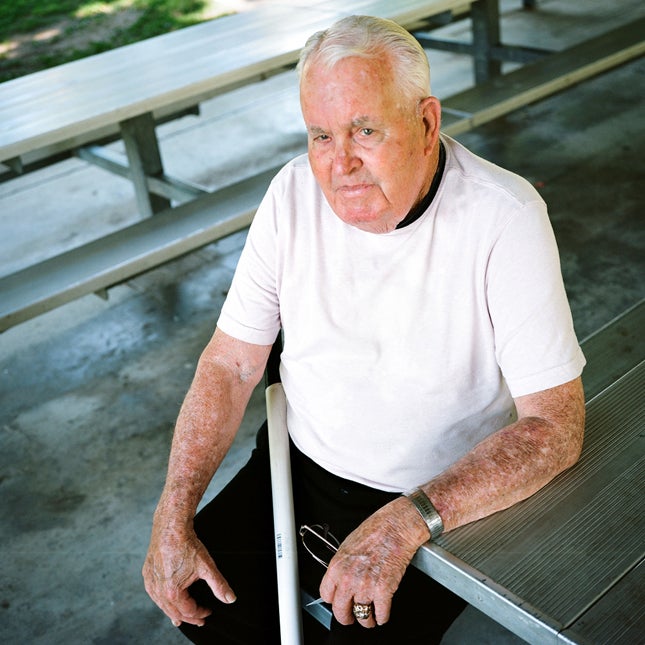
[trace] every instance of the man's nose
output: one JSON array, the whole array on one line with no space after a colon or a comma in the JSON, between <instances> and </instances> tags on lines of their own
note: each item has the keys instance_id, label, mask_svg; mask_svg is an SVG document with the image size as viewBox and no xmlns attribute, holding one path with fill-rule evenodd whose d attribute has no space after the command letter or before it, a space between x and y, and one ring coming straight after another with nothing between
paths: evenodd
<instances>
[{"instance_id":1,"label":"man's nose","mask_svg":"<svg viewBox=\"0 0 645 645\"><path fill-rule=\"evenodd\" d=\"M353 145L351 141L342 141L336 143L333 160L334 171L338 174L343 175L351 173L354 170L360 167L361 163L360 159L356 153Z\"/></svg>"}]
</instances>

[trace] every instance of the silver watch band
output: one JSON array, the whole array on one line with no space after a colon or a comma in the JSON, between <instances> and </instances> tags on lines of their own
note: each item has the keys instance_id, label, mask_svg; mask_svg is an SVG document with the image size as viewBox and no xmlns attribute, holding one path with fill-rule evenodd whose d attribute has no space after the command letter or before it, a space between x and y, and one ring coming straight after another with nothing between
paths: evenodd
<instances>
[{"instance_id":1,"label":"silver watch band","mask_svg":"<svg viewBox=\"0 0 645 645\"><path fill-rule=\"evenodd\" d=\"M433 540L439 537L442 533L444 529L443 522L439 514L426 494L421 489L417 488L404 494L414 505L426 524L430 533L430 539Z\"/></svg>"}]
</instances>

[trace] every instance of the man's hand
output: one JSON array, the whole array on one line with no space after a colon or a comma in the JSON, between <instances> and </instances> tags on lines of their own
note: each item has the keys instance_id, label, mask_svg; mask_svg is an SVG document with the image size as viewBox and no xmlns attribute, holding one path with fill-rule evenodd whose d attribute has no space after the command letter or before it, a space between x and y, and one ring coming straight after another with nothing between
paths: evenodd
<instances>
[{"instance_id":1,"label":"man's hand","mask_svg":"<svg viewBox=\"0 0 645 645\"><path fill-rule=\"evenodd\" d=\"M429 539L428 530L411 503L404 497L386 505L371 516L346 538L331 561L320 587L321 599L332 604L334 616L342 624L351 624L355 620L352 610L354 604L373 604L373 610L369 618L358 622L365 627L373 627L387 622L390 615L391 601L410 562L420 545Z\"/></svg>"},{"instance_id":2,"label":"man's hand","mask_svg":"<svg viewBox=\"0 0 645 645\"><path fill-rule=\"evenodd\" d=\"M235 595L193 530L193 519L199 502L234 438L253 390L262 376L271 347L250 344L236 339L217 329L201 356L193 382L180 411L173 438L166 481L155 515L149 549L143 569L146 591L176 626L182 622L201 626L211 612L209 608L199 607L187 590L196 580L203 580L217 599L225 603L235 602Z\"/></svg>"},{"instance_id":3,"label":"man's hand","mask_svg":"<svg viewBox=\"0 0 645 645\"><path fill-rule=\"evenodd\" d=\"M199 626L203 625L207 616L211 613L210 609L198 606L186 589L200 578L206 582L215 596L224 603L235 602L236 596L217 568L209 554L192 529L179 531L153 528L152 538L142 572L146 590L153 600L171 620L176 627L184 622Z\"/></svg>"}]
</instances>

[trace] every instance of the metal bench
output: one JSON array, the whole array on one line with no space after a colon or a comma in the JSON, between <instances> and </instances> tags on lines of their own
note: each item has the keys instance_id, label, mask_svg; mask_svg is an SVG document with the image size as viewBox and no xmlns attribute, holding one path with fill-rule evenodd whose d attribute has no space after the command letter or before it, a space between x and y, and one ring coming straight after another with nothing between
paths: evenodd
<instances>
[{"instance_id":1,"label":"metal bench","mask_svg":"<svg viewBox=\"0 0 645 645\"><path fill-rule=\"evenodd\" d=\"M337 18L350 13L370 13L390 18L404 25L417 24L427 17L463 6L464 0L403 0L393 3L382 0L329 0L307 3L287 0L279 4L260 6L250 11L210 21L9 81L0 85L0 163L7 167L0 179L6 180L102 140L128 135L136 143L128 150L133 173L141 164L148 175L159 175L154 124L195 109L203 101L238 87L264 79L294 66L306 38L315 31L326 27ZM475 0L495 9L498 0ZM141 215L151 214L155 208L147 208Z\"/></svg>"},{"instance_id":2,"label":"metal bench","mask_svg":"<svg viewBox=\"0 0 645 645\"><path fill-rule=\"evenodd\" d=\"M587 416L584 448L579 462L532 497L504 511L451 532L420 548L413 564L530 643L635 643L645 634L645 591L642 584L645 520L642 510L645 479L643 433L645 370L645 339L642 333L645 309L643 301L582 343L588 362L583 378L587 395Z\"/></svg>"},{"instance_id":3,"label":"metal bench","mask_svg":"<svg viewBox=\"0 0 645 645\"><path fill-rule=\"evenodd\" d=\"M0 278L0 331L88 293L99 292L248 225L275 168L212 194L164 174L155 133L155 120L181 113L207 97L279 72L294 63L306 36L344 13L362 12L385 15L416 29L427 17L463 8L462 0L407 1L394 4L379 0L360 0L348 5L339 0L302 7L268 7L197 26L63 66L0 85L0 160L20 171L58 158L67 151L133 179L141 213L153 216L86 245ZM638 56L645 52L645 21L641 20L562 52L551 54L512 73L492 78L444 101L444 132L454 136ZM125 139L129 162L127 166L95 144L97 138L113 138L119 134ZM479 20L487 23L498 7L493 0L477 0ZM137 59L142 86L122 80L132 59ZM85 105L75 105L69 96L85 95ZM192 200L171 209L171 200L183 201ZM193 63L201 55L200 66Z\"/></svg>"},{"instance_id":4,"label":"metal bench","mask_svg":"<svg viewBox=\"0 0 645 645\"><path fill-rule=\"evenodd\" d=\"M155 129L157 123L196 109L201 101L292 68L307 37L342 15L357 12L386 16L407 25L463 5L463 0L403 0L394 4L383 0L357 0L349 3L339 0L311 3L279 3L191 27L0 84L0 163L6 166L0 177L4 181L72 154L133 180L140 214L147 219L81 247L0 278L0 331L80 296L109 287L247 225L273 170L211 194L196 185L165 175ZM98 144L123 137L127 154L127 163ZM476 0L493 6L498 0Z\"/></svg>"},{"instance_id":5,"label":"metal bench","mask_svg":"<svg viewBox=\"0 0 645 645\"><path fill-rule=\"evenodd\" d=\"M507 74L492 78L487 82L443 100L443 130L455 136L526 105L539 100L642 55L645 51L645 19L640 19L562 51L550 54Z\"/></svg>"},{"instance_id":6,"label":"metal bench","mask_svg":"<svg viewBox=\"0 0 645 645\"><path fill-rule=\"evenodd\" d=\"M165 211L101 238L9 275L0 280L0 331L82 296L95 292L100 292L161 264L249 226L259 203L277 169L273 168L202 198Z\"/></svg>"}]
</instances>

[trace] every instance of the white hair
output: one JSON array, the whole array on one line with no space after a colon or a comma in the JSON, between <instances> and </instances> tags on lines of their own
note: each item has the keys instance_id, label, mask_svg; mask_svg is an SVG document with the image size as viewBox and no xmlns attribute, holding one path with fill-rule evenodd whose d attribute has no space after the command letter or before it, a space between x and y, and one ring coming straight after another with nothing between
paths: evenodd
<instances>
[{"instance_id":1,"label":"white hair","mask_svg":"<svg viewBox=\"0 0 645 645\"><path fill-rule=\"evenodd\" d=\"M297 69L301 79L309 64L314 62L329 70L346 57L359 57L369 59L377 59L388 56L395 73L395 80L404 96L413 101L418 101L430 95L430 72L428 60L425 52L419 43L409 32L393 21L369 16L354 15L341 19L327 29L313 34L307 41L301 53Z\"/></svg>"}]
</instances>

